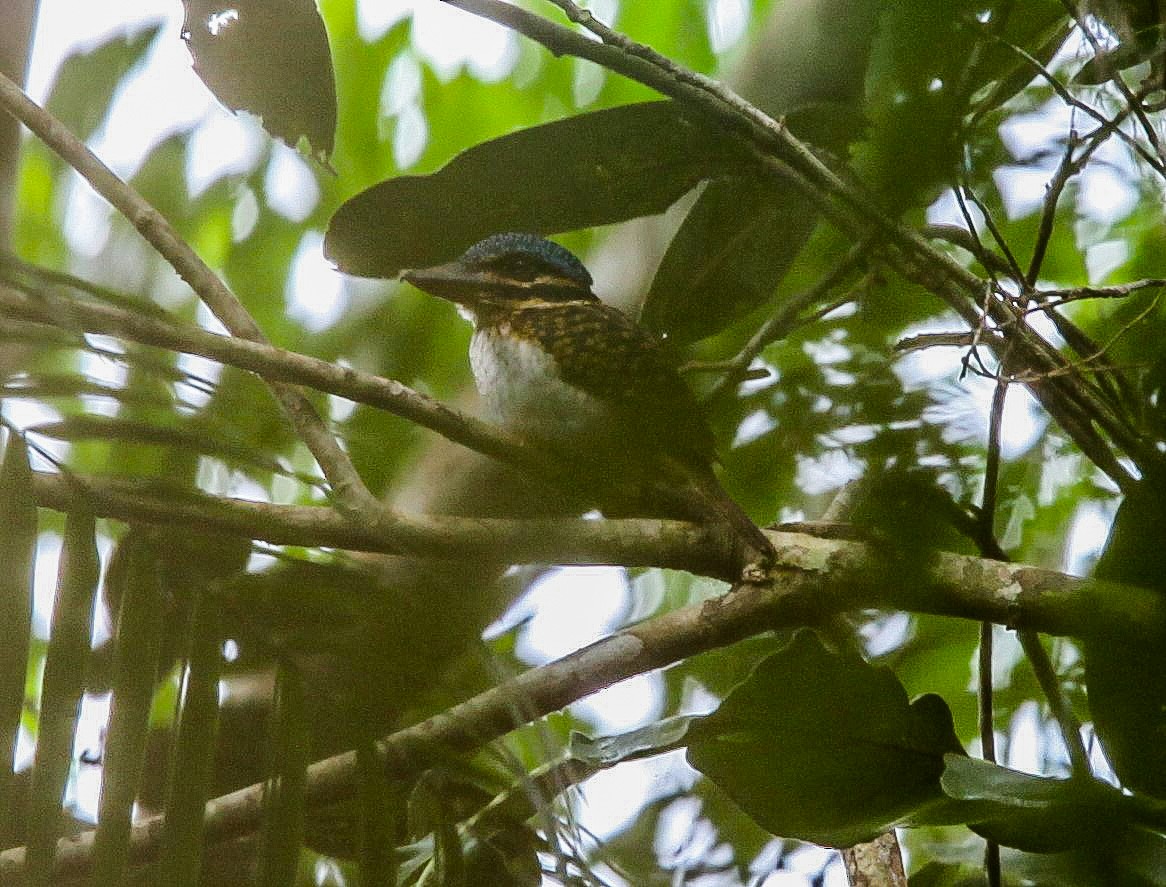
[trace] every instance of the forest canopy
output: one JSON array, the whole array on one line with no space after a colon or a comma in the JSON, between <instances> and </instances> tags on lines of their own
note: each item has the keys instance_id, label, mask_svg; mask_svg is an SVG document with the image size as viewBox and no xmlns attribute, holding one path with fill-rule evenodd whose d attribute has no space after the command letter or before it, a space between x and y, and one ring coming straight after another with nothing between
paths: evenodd
<instances>
[{"instance_id":1,"label":"forest canopy","mask_svg":"<svg viewBox=\"0 0 1166 887\"><path fill-rule=\"evenodd\" d=\"M927 0L661 0L653 2L418 0L401 13L370 0L188 0L69 52L36 102L22 90L22 73L60 4L19 1L0 63L0 417L5 439L0 475L0 602L9 637L0 658L0 883L535 885L1016 884L1166 884L1166 500L1165 343L1166 21L1156 3L1115 0L932 3ZM443 300L417 269L459 269L495 300L567 302L607 321L550 350L577 406L527 428L500 422L472 377L465 277ZM588 415L584 391L624 418L621 458L559 433ZM131 98L164 67L181 71L149 100ZM737 506L764 532L765 552L735 518Z\"/></svg>"}]
</instances>

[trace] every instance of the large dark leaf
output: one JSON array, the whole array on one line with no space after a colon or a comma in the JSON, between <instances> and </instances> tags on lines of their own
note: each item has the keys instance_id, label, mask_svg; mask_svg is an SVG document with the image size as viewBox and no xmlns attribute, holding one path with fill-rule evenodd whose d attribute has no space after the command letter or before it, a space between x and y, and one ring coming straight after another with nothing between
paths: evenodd
<instances>
[{"instance_id":1,"label":"large dark leaf","mask_svg":"<svg viewBox=\"0 0 1166 887\"><path fill-rule=\"evenodd\" d=\"M971 828L982 835L1004 845L1032 852L1060 852L1087 843L1102 843L1114 839L1128 822L1132 806L1119 790L1095 780L1059 779L1030 775L979 760L954 755L948 757L941 785L952 799L977 803L988 815L972 822Z\"/></svg>"},{"instance_id":2,"label":"large dark leaf","mask_svg":"<svg viewBox=\"0 0 1166 887\"><path fill-rule=\"evenodd\" d=\"M1166 666L1162 654L1162 638L1134 638L1099 624L1095 633L1083 639L1089 706L1098 734L1116 773L1127 787L1166 799L1166 744L1161 740L1166 732ZM1160 470L1149 470L1118 508L1105 548L1093 572L1096 578L1142 586L1166 593L1166 479Z\"/></svg>"},{"instance_id":3,"label":"large dark leaf","mask_svg":"<svg viewBox=\"0 0 1166 887\"><path fill-rule=\"evenodd\" d=\"M231 110L245 110L262 117L267 130L293 147L303 135L316 152L332 153L337 110L334 78L326 31L313 0L184 0L185 16L182 35L192 54L195 70L219 100Z\"/></svg>"},{"instance_id":4,"label":"large dark leaf","mask_svg":"<svg viewBox=\"0 0 1166 887\"><path fill-rule=\"evenodd\" d=\"M740 179L711 183L689 213L663 259L645 303L642 318L645 325L680 341L695 341L718 332L769 299L813 231L819 215L800 188L789 181L777 181L756 175ZM778 4L770 12L764 33L739 66L734 85L744 96L775 118L780 118L802 139L839 157L865 125L861 110L868 59L876 33L880 4L871 0L810 0L792 4Z\"/></svg>"},{"instance_id":5,"label":"large dark leaf","mask_svg":"<svg viewBox=\"0 0 1166 887\"><path fill-rule=\"evenodd\" d=\"M946 753L962 753L947 707L938 696L926 695L912 703L890 670L871 666L856 655L829 652L811 632L799 632L786 648L764 661L747 680L732 693L715 713L691 726L688 761L716 783L740 806L772 833L834 846L847 846L874 837L896 823L959 821L965 809L946 809L939 782Z\"/></svg>"},{"instance_id":6,"label":"large dark leaf","mask_svg":"<svg viewBox=\"0 0 1166 887\"><path fill-rule=\"evenodd\" d=\"M514 229L546 234L610 223L661 212L701 180L740 168L745 160L737 148L691 112L669 102L650 102L603 110L520 131L473 146L432 175L399 177L382 182L347 201L332 218L325 242L325 254L347 273L372 277L394 277L404 268L433 264L455 256L472 243L492 233Z\"/></svg>"},{"instance_id":7,"label":"large dark leaf","mask_svg":"<svg viewBox=\"0 0 1166 887\"><path fill-rule=\"evenodd\" d=\"M775 288L817 223L817 213L808 210L798 188L790 182L737 178L711 182L688 215L668 249L653 282L641 315L641 324L680 342L695 341L717 332L773 295Z\"/></svg>"}]
</instances>

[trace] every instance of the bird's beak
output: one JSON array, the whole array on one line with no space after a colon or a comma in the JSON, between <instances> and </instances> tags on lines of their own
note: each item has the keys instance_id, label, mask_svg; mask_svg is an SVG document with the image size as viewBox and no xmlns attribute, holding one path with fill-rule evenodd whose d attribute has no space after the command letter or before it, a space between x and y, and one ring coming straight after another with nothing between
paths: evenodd
<instances>
[{"instance_id":1,"label":"bird's beak","mask_svg":"<svg viewBox=\"0 0 1166 887\"><path fill-rule=\"evenodd\" d=\"M468 269L461 262L455 261L426 268L408 270L401 275L403 279L424 292L463 305L471 305L481 299L484 280L482 275Z\"/></svg>"}]
</instances>

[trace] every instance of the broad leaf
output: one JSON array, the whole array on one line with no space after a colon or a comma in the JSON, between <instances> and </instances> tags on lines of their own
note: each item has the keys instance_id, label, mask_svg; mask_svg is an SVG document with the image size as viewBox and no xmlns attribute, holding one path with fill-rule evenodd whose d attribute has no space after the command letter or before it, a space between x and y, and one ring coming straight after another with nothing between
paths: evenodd
<instances>
[{"instance_id":1,"label":"broad leaf","mask_svg":"<svg viewBox=\"0 0 1166 887\"><path fill-rule=\"evenodd\" d=\"M603 110L520 131L471 147L432 175L398 177L382 182L350 199L333 215L325 241L325 254L347 273L372 277L394 277L404 268L429 265L454 257L466 247L489 234L512 230L548 234L620 221L661 212L701 180L741 168L744 159L738 148L694 114L670 102L650 102Z\"/></svg>"},{"instance_id":2,"label":"broad leaf","mask_svg":"<svg viewBox=\"0 0 1166 887\"><path fill-rule=\"evenodd\" d=\"M192 55L195 70L223 105L234 111L245 110L261 117L267 130L293 147L305 136L315 152L332 153L336 120L336 92L327 35L314 0L184 0L185 14L182 35Z\"/></svg>"},{"instance_id":3,"label":"broad leaf","mask_svg":"<svg viewBox=\"0 0 1166 887\"><path fill-rule=\"evenodd\" d=\"M1128 822L1129 802L1117 789L1094 780L1057 779L1030 775L979 760L949 754L941 783L946 794L953 799L987 804L989 815L969 823L974 831L1001 844L1031 852L1060 852L1088 843L1102 843L1113 839Z\"/></svg>"},{"instance_id":4,"label":"broad leaf","mask_svg":"<svg viewBox=\"0 0 1166 887\"><path fill-rule=\"evenodd\" d=\"M132 35L119 35L95 48L73 54L64 61L56 75L46 108L77 136L84 140L93 134L104 118L114 94L128 71L139 62L161 29L161 25L153 24Z\"/></svg>"},{"instance_id":5,"label":"broad leaf","mask_svg":"<svg viewBox=\"0 0 1166 887\"><path fill-rule=\"evenodd\" d=\"M874 837L894 825L909 821L954 821L944 808L940 781L946 753L962 753L947 707L938 696L926 695L912 703L890 670L871 666L856 655L830 652L810 631L798 633L786 648L761 663L749 679L734 691L715 713L691 726L688 762L718 784L738 805L774 834L835 846L848 846Z\"/></svg>"}]
</instances>

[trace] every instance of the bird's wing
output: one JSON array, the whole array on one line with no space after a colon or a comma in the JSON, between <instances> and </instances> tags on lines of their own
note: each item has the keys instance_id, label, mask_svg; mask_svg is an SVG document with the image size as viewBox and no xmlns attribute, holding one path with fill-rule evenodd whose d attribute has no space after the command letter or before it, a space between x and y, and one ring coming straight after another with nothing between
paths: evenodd
<instances>
[{"instance_id":1,"label":"bird's wing","mask_svg":"<svg viewBox=\"0 0 1166 887\"><path fill-rule=\"evenodd\" d=\"M714 458L714 441L697 399L680 377L677 367L660 342L617 309L599 302L575 302L521 309L511 320L519 334L538 339L559 364L564 381L615 405L628 429L629 445L645 445L698 465L709 466Z\"/></svg>"}]
</instances>

